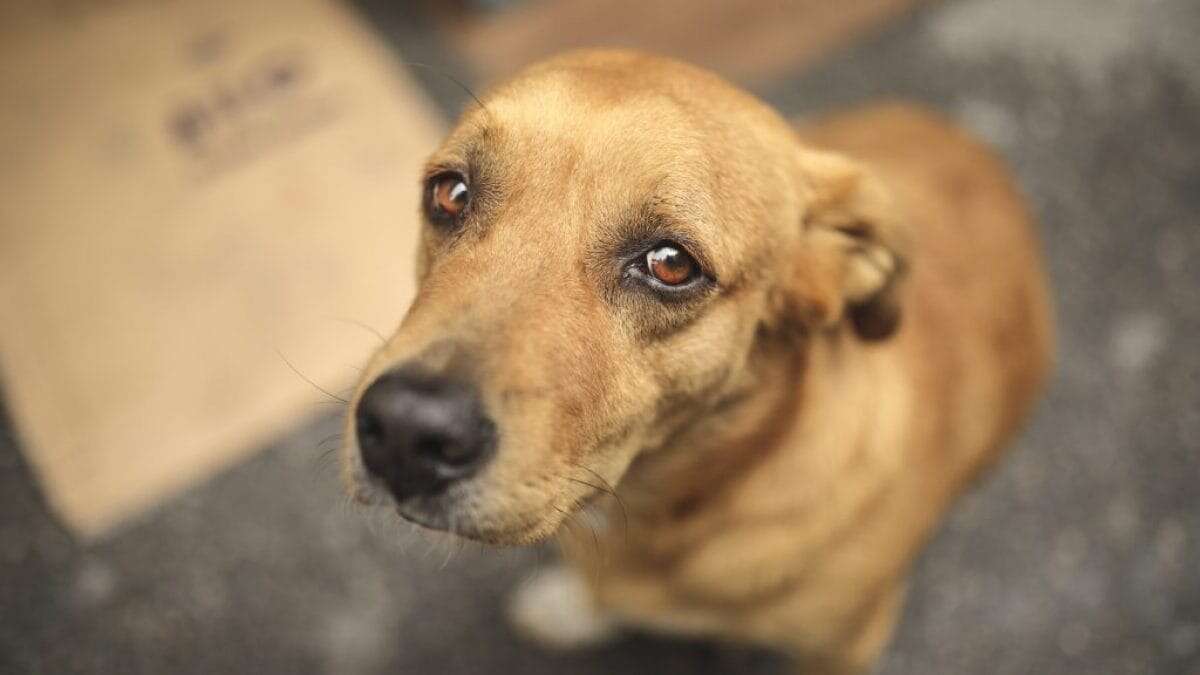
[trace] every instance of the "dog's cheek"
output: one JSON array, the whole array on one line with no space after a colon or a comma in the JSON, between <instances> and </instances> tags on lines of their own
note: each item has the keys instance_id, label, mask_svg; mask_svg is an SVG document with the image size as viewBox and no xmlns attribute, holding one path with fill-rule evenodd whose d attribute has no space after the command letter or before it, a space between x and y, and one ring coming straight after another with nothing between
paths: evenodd
<instances>
[{"instance_id":1,"label":"dog's cheek","mask_svg":"<svg viewBox=\"0 0 1200 675\"><path fill-rule=\"evenodd\" d=\"M656 345L649 360L656 373L658 399L655 407L658 424L667 431L703 412L715 401L719 400L727 385L743 368L753 340L755 318L736 303L730 302L712 308L687 331Z\"/></svg>"},{"instance_id":2,"label":"dog's cheek","mask_svg":"<svg viewBox=\"0 0 1200 675\"><path fill-rule=\"evenodd\" d=\"M420 243L417 249L415 269L415 278L418 288L422 285L427 277L432 263L432 258L434 254L434 240L433 235L428 228L422 228Z\"/></svg>"}]
</instances>

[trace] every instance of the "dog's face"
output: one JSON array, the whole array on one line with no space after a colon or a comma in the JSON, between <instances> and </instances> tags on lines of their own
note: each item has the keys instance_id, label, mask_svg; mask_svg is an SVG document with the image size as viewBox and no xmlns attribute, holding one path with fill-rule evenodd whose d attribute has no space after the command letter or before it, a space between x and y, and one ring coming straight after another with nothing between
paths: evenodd
<instances>
[{"instance_id":1,"label":"dog's face","mask_svg":"<svg viewBox=\"0 0 1200 675\"><path fill-rule=\"evenodd\" d=\"M535 67L485 98L484 107L468 112L426 165L418 295L398 331L374 357L352 402L344 467L356 494L364 499L388 490L402 516L427 526L494 543L524 543L550 536L573 510L607 483L616 484L637 454L662 449L708 411L747 391L747 364L761 342L785 333L833 327L856 312L887 332L895 323L895 308L882 299L899 264L872 212L884 209L850 163L800 148L786 123L763 105L711 76L681 64L642 56L601 52L572 55Z\"/></svg>"}]
</instances>

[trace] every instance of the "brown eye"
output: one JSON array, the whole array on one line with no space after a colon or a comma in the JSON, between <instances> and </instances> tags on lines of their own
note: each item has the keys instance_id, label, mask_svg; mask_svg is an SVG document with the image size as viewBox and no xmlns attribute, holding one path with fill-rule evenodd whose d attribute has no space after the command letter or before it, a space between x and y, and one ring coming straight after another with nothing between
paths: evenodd
<instances>
[{"instance_id":1,"label":"brown eye","mask_svg":"<svg viewBox=\"0 0 1200 675\"><path fill-rule=\"evenodd\" d=\"M458 218L467 207L470 197L469 190L464 179L456 174L448 174L433 179L431 193L433 211L437 215L452 218Z\"/></svg>"},{"instance_id":2,"label":"brown eye","mask_svg":"<svg viewBox=\"0 0 1200 675\"><path fill-rule=\"evenodd\" d=\"M681 249L672 244L660 244L646 253L646 264L650 275L660 282L668 286L677 286L682 285L692 280L698 272L698 265L692 257Z\"/></svg>"}]
</instances>

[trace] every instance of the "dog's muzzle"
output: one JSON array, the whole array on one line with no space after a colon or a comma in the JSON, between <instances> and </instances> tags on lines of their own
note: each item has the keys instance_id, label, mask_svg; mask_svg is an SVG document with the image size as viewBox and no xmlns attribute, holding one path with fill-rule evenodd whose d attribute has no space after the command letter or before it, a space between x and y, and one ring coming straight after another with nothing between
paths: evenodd
<instances>
[{"instance_id":1,"label":"dog's muzzle","mask_svg":"<svg viewBox=\"0 0 1200 675\"><path fill-rule=\"evenodd\" d=\"M470 477L489 461L496 448L496 429L472 387L445 377L424 374L412 369L401 368L387 372L377 378L363 393L354 412L359 447L364 466L371 477L385 484L398 502L417 496L432 496L456 481Z\"/></svg>"}]
</instances>

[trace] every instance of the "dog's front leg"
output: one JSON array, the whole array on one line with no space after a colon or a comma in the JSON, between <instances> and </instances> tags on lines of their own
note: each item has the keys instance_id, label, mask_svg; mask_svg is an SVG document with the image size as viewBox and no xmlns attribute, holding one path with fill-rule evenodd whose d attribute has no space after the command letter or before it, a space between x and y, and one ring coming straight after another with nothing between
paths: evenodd
<instances>
[{"instance_id":1,"label":"dog's front leg","mask_svg":"<svg viewBox=\"0 0 1200 675\"><path fill-rule=\"evenodd\" d=\"M546 646L561 649L585 648L610 640L625 628L676 636L699 636L720 634L722 623L707 611L682 605L668 593L669 585L665 579L650 575L619 574L610 569L601 578L589 577L572 565L557 565L540 571L519 587L510 601L509 616L515 627L524 635Z\"/></svg>"},{"instance_id":2,"label":"dog's front leg","mask_svg":"<svg viewBox=\"0 0 1200 675\"><path fill-rule=\"evenodd\" d=\"M576 569L561 564L541 569L517 588L509 602L509 620L523 635L545 646L557 649L578 649L603 643L615 635L617 623L612 616L600 609L595 601L592 591Z\"/></svg>"}]
</instances>

